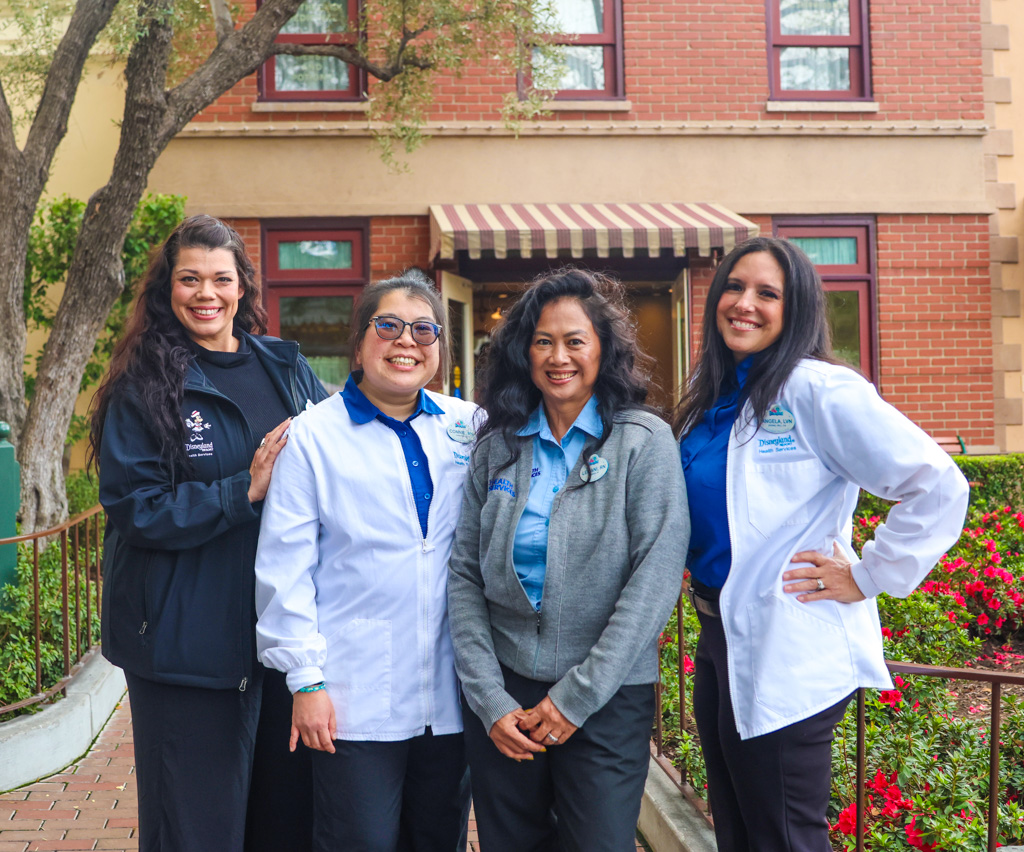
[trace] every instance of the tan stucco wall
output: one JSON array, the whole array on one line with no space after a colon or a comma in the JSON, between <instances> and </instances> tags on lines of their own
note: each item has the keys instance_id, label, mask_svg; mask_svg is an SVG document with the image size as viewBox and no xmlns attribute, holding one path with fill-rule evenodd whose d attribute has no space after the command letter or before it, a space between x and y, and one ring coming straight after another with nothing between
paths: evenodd
<instances>
[{"instance_id":1,"label":"tan stucco wall","mask_svg":"<svg viewBox=\"0 0 1024 852\"><path fill-rule=\"evenodd\" d=\"M1024 319L1021 315L1022 292L1024 288L1024 266L1021 262L1021 243L1024 236L1024 205L1020 194L1024 191L1024 97L1024 8L1019 0L983 0L983 16L990 12L991 18L986 47L990 50L991 74L987 87L989 94L989 117L995 129L987 146L987 171L991 194L1000 208L993 223L998 235L994 242L999 249L994 258L1007 261L993 264L993 336L994 340L996 433L1008 451L1024 452L1024 374L1021 361L1024 348Z\"/></svg>"},{"instance_id":2,"label":"tan stucco wall","mask_svg":"<svg viewBox=\"0 0 1024 852\"><path fill-rule=\"evenodd\" d=\"M410 159L408 174L388 173L370 139L333 137L179 138L170 145L150 177L153 191L187 193L190 211L234 217L403 215L426 213L428 205L441 202L716 201L746 214L990 212L993 208L984 193L982 135L924 134L860 137L780 136L772 139L756 133L739 136L542 137L538 138L435 136Z\"/></svg>"}]
</instances>

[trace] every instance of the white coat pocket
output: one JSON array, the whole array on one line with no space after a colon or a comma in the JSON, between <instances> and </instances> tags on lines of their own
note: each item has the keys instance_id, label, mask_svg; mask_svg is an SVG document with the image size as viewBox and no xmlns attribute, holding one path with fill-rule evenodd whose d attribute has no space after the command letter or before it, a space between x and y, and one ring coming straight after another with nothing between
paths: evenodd
<instances>
[{"instance_id":1,"label":"white coat pocket","mask_svg":"<svg viewBox=\"0 0 1024 852\"><path fill-rule=\"evenodd\" d=\"M832 476L816 459L799 461L757 464L752 462L745 466L746 495L749 523L766 539L781 526L805 524L809 522L814 497Z\"/></svg>"},{"instance_id":2,"label":"white coat pocket","mask_svg":"<svg viewBox=\"0 0 1024 852\"><path fill-rule=\"evenodd\" d=\"M849 685L853 680L853 660L845 629L836 613L830 611L835 604L831 602L805 604L769 595L747 605L749 624L748 651L756 703L784 717L794 717L808 706L808 692L823 700L836 690L836 701L850 691ZM835 623L813 613L813 608L822 608L822 616L835 616Z\"/></svg>"},{"instance_id":3,"label":"white coat pocket","mask_svg":"<svg viewBox=\"0 0 1024 852\"><path fill-rule=\"evenodd\" d=\"M325 683L334 704L339 730L351 734L372 733L391 717L392 625L390 620L374 619L354 619L327 639L327 661L323 669Z\"/></svg>"}]
</instances>

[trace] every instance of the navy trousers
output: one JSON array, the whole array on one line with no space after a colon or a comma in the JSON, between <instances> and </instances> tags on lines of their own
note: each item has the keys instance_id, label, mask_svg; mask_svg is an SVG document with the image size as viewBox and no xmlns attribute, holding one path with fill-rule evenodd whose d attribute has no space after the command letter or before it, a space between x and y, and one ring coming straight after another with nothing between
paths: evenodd
<instances>
[{"instance_id":1,"label":"navy trousers","mask_svg":"<svg viewBox=\"0 0 1024 852\"><path fill-rule=\"evenodd\" d=\"M246 823L245 852L310 852L312 844L313 806L312 766L309 749L299 740L296 751L291 753L288 748L291 725L293 698L287 687L285 674L272 669L264 669L262 700L256 737Z\"/></svg>"},{"instance_id":2,"label":"navy trousers","mask_svg":"<svg viewBox=\"0 0 1024 852\"><path fill-rule=\"evenodd\" d=\"M725 634L720 618L699 614L701 629L695 657L694 711L707 771L709 798L719 852L831 852L826 815L831 783L831 747L834 726L841 720L852 695L814 716L765 735L741 740L737 731L728 682Z\"/></svg>"},{"instance_id":3,"label":"navy trousers","mask_svg":"<svg viewBox=\"0 0 1024 852\"><path fill-rule=\"evenodd\" d=\"M563 744L550 746L531 761L516 762L500 753L477 716L463 703L467 753L471 769L474 808L481 852L630 852L635 849L635 833L650 757L649 744L655 709L654 685L622 686L614 696ZM504 667L505 689L525 707L532 707L545 697L553 684L529 680Z\"/></svg>"},{"instance_id":4,"label":"navy trousers","mask_svg":"<svg viewBox=\"0 0 1024 852\"><path fill-rule=\"evenodd\" d=\"M241 852L244 842L246 811L262 687L262 673L257 670L244 692L234 689L207 689L158 683L126 672L132 715L139 808L140 852Z\"/></svg>"},{"instance_id":5,"label":"navy trousers","mask_svg":"<svg viewBox=\"0 0 1024 852\"><path fill-rule=\"evenodd\" d=\"M463 734L433 736L429 729L422 736L395 742L334 741L336 753L312 751L314 790L314 851L324 852L466 852L470 798Z\"/></svg>"}]
</instances>

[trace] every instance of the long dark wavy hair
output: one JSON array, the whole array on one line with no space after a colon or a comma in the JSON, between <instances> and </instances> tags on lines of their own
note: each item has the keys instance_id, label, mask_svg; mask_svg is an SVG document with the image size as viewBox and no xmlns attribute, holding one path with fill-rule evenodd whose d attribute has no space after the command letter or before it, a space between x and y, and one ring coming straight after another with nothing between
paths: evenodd
<instances>
[{"instance_id":1,"label":"long dark wavy hair","mask_svg":"<svg viewBox=\"0 0 1024 852\"><path fill-rule=\"evenodd\" d=\"M768 252L778 263L784 275L783 302L783 324L779 338L763 351L752 366L744 387L743 399L750 402L756 422L762 420L771 404L776 401L791 372L801 359L810 358L835 363L826 315L825 293L819 276L812 262L798 246L784 239L756 236L736 246L721 262L711 283L703 316L701 343L696 366L673 413L672 424L676 437L686 435L698 424L720 395L723 381L735 368L734 354L726 345L717 327L717 307L736 264L745 255L758 252Z\"/></svg>"},{"instance_id":2,"label":"long dark wavy hair","mask_svg":"<svg viewBox=\"0 0 1024 852\"><path fill-rule=\"evenodd\" d=\"M532 381L529 351L542 310L546 305L562 299L576 299L592 323L601 345L600 364L594 390L603 427L598 449L610 436L614 414L626 408L652 409L645 404L650 383L650 359L638 347L635 324L624 304L622 285L603 275L571 267L564 267L535 279L509 311L493 335L486 363L481 403L487 415L486 423L477 431L479 439L496 432L502 436L510 454L509 461L501 467L506 468L518 461L524 439L516 435L542 400L541 392Z\"/></svg>"},{"instance_id":3,"label":"long dark wavy hair","mask_svg":"<svg viewBox=\"0 0 1024 852\"><path fill-rule=\"evenodd\" d=\"M159 444L160 462L168 468L172 482L191 468L185 450L187 433L181 414L186 369L193 357L189 335L171 308L172 273L182 249L199 248L208 250L225 249L232 253L243 294L233 320L234 328L257 334L266 334L267 315L262 303L259 283L242 239L234 229L222 221L208 215L197 215L184 220L153 253L124 335L115 348L107 375L94 399L90 435L90 464L99 458L106 415L113 399L126 400L143 414Z\"/></svg>"}]
</instances>

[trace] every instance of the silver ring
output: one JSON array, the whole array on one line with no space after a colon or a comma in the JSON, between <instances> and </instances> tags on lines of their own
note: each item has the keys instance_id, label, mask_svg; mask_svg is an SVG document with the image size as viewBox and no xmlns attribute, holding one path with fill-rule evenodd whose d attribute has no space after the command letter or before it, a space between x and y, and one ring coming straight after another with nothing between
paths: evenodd
<instances>
[{"instance_id":1,"label":"silver ring","mask_svg":"<svg viewBox=\"0 0 1024 852\"><path fill-rule=\"evenodd\" d=\"M556 744L559 742L559 738L555 736L549 732L546 737L551 743Z\"/></svg>"},{"instance_id":2,"label":"silver ring","mask_svg":"<svg viewBox=\"0 0 1024 852\"><path fill-rule=\"evenodd\" d=\"M266 439L264 438L260 443L258 448L261 449L266 445Z\"/></svg>"},{"instance_id":3,"label":"silver ring","mask_svg":"<svg viewBox=\"0 0 1024 852\"><path fill-rule=\"evenodd\" d=\"M820 578L816 578L817 588L817 592L825 591L826 587L822 579Z\"/></svg>"}]
</instances>

